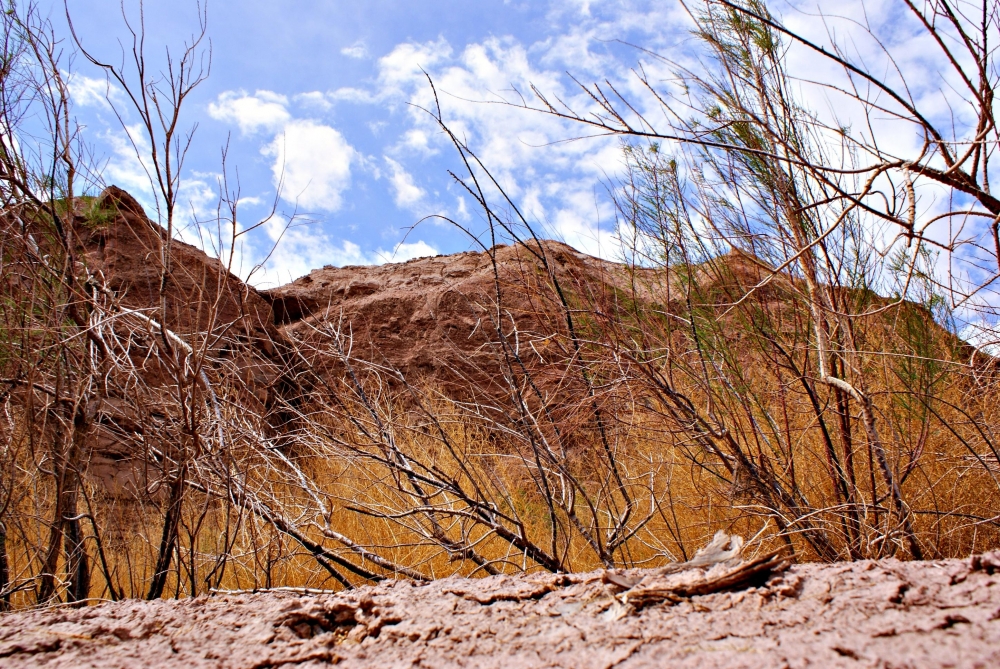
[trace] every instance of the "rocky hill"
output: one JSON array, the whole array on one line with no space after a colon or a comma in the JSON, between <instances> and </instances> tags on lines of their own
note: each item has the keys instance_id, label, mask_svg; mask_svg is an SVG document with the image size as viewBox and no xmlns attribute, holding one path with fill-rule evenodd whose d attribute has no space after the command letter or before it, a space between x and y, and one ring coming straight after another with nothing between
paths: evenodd
<instances>
[{"instance_id":1,"label":"rocky hill","mask_svg":"<svg viewBox=\"0 0 1000 669\"><path fill-rule=\"evenodd\" d=\"M513 387L527 383L538 397L576 397L588 407L580 419L585 422L595 402L613 402L614 386L594 394L587 376L604 363L592 363L587 373L572 370L583 354L579 342L632 337L631 326L639 324L664 342L673 342L680 353L695 346L682 314L691 309L707 309L734 327L722 326L718 336L732 337L738 352L742 326L727 305L740 302L752 287L753 304L780 328L801 328L801 307L792 307L791 295L805 290L784 274L771 281L765 268L735 254L713 268L698 268L682 280L697 287L702 304L691 303L680 276L662 271L636 268L588 256L562 243L548 240L376 266L323 267L284 286L261 292L247 285L202 251L176 240L172 243L171 272L161 308L159 288L162 230L148 219L139 204L125 192L112 186L95 203L101 223L78 220L79 248L123 305L157 315L163 313L171 330L214 343L213 361L233 368L246 388L240 400L265 413L272 405L290 405L307 397L309 384L345 377L345 368L331 351L339 344L355 361L373 364L389 386L405 383L442 390L451 398L508 397ZM105 437L91 472L111 471L119 458L110 432ZM289 416L277 411L268 418L280 430L288 426ZM573 405L549 410L558 421L575 413ZM675 321L671 332L660 329L669 320ZM565 431L572 436L574 422Z\"/></svg>"},{"instance_id":2,"label":"rocky hill","mask_svg":"<svg viewBox=\"0 0 1000 669\"><path fill-rule=\"evenodd\" d=\"M210 321L214 330L225 330L252 344L265 359L275 360L289 340L315 341L331 329L341 328L352 337L352 355L394 367L414 382L439 382L457 387L473 380L488 384L496 376L496 329L540 340L566 328L565 319L542 284L555 278L569 295L593 295L615 290L651 294L648 282L638 287L622 265L585 255L563 243L546 240L521 246L499 246L492 250L423 258L378 266L323 267L282 287L261 291L247 285L199 249L175 240L172 244L172 273L165 294L168 327L181 334L203 332ZM160 272L159 255L162 230L148 220L140 205L124 191L111 186L95 204L109 213L101 225L79 225L79 240L91 267L99 269L124 305L158 313ZM530 363L548 362L539 344L523 359ZM265 390L275 380L264 375L258 379Z\"/></svg>"},{"instance_id":3,"label":"rocky hill","mask_svg":"<svg viewBox=\"0 0 1000 669\"><path fill-rule=\"evenodd\" d=\"M585 255L560 242L544 241L377 266L321 267L287 285L263 292L245 284L216 259L177 239L171 242L169 279L160 298L161 250L165 233L127 192L112 186L86 206L87 212L74 220L78 251L99 283L122 308L147 314L196 346L208 346L208 363L238 379L242 389L235 399L248 410L267 415L277 434L294 428L290 415L282 409L308 400L309 386L344 377L344 367L331 352L338 331L354 362L376 364L389 385L409 384L441 390L451 397L504 396L511 390L511 373L531 373L534 385L547 395L581 383L580 377L566 374L566 361L574 356L566 347L567 311L574 298L608 299L618 293L649 296L655 273L639 286L621 265ZM103 401L103 417L99 420L88 472L116 490L136 476L127 472L134 441L144 419L111 392ZM133 364L151 389L171 387L170 375L149 356L150 348L137 341L132 348Z\"/></svg>"},{"instance_id":4,"label":"rocky hill","mask_svg":"<svg viewBox=\"0 0 1000 669\"><path fill-rule=\"evenodd\" d=\"M762 259L734 253L654 271L592 258L556 241L537 241L375 267L324 267L279 288L258 292L203 252L173 239L165 253L165 234L127 193L111 187L99 197L74 203L71 289L89 311L68 325L39 327L80 361L63 377L58 366L40 367L53 381L14 394L69 472L85 481L100 520L90 519L98 554L74 576L81 594L104 586L111 597L162 596L168 575L176 594L251 582L349 586L402 574L419 581L453 573L559 572L687 560L690 549L718 529L778 527L764 539L770 549L783 539L798 559L836 560L905 555L954 557L992 546L994 452L948 407L957 399L994 423L990 375L969 369L967 348L916 303L887 299L861 287L823 287L829 335L842 347L835 373L869 384L871 403L830 382L816 356L815 306L801 276L770 271ZM70 513L42 498L31 517L55 517L77 538L85 498ZM62 377L78 383L75 403L44 404ZM934 391L945 400L931 413L894 399ZM940 476L931 509L919 476ZM19 556L37 553L38 539L22 531ZM65 238L44 237L41 216L37 238L59 252ZM25 450L19 471L27 482L36 474ZM909 507L917 512L915 530L897 523ZM55 476L51 500L71 499L57 488L66 477ZM47 560L60 568L58 535ZM19 593L17 606L49 599ZM886 508L885 489L903 498ZM219 548L206 543L221 532L226 541ZM155 566L157 589L143 585ZM65 565L85 550L78 541ZM13 370L10 385L27 388Z\"/></svg>"},{"instance_id":5,"label":"rocky hill","mask_svg":"<svg viewBox=\"0 0 1000 669\"><path fill-rule=\"evenodd\" d=\"M502 369L498 329L506 336L517 337L525 347L520 359L538 372L565 352L546 356L547 340L554 333L565 333L567 326L560 306L543 284L555 280L570 296L627 288L628 279L623 266L588 256L562 243L545 241L521 246L500 246L488 251L422 258L402 263L373 266L324 267L279 288L260 293L272 306L276 325L284 335L302 341L316 340L325 330L340 327L352 337L353 355L398 369L410 382L435 384L460 395L472 386L483 390L495 384Z\"/></svg>"}]
</instances>

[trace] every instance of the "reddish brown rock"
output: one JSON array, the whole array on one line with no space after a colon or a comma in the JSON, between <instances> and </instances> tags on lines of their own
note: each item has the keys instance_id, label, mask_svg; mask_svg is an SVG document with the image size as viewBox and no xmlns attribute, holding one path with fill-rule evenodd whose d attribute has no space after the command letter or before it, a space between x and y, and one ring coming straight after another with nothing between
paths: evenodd
<instances>
[{"instance_id":1,"label":"reddish brown rock","mask_svg":"<svg viewBox=\"0 0 1000 669\"><path fill-rule=\"evenodd\" d=\"M126 306L140 310L160 320L160 280L163 263L162 247L165 241L165 230L148 219L142 207L125 191L111 185L91 206L96 210L91 217L77 217L75 229L90 270L101 273L108 286ZM263 342L275 336L271 306L256 291L230 272L219 260L188 244L173 239L170 245L170 269L166 291L166 326L179 333L187 334L226 330Z\"/></svg>"},{"instance_id":2,"label":"reddish brown rock","mask_svg":"<svg viewBox=\"0 0 1000 669\"><path fill-rule=\"evenodd\" d=\"M134 384L124 384L124 390L111 384L100 398L94 428L89 436L88 475L102 482L104 490L116 496L136 487L145 454L135 443L134 435L143 433L150 414L176 404L176 380L161 356L162 334L152 322L161 323L195 350L195 360L204 355L207 368L217 370L216 378L227 377L227 394L250 410L264 415L286 389L281 385L286 361L282 358L283 336L275 326L270 304L220 262L195 247L175 239L170 243L167 281L161 303L160 286L166 256L163 252L167 232L148 218L141 205L123 190L111 185L96 199L80 198L72 225L78 263L84 265L92 283L104 292L107 320L130 345L131 362L144 396L140 398ZM145 322L137 317L122 318L124 310L132 310L153 321Z\"/></svg>"},{"instance_id":3,"label":"reddish brown rock","mask_svg":"<svg viewBox=\"0 0 1000 669\"><path fill-rule=\"evenodd\" d=\"M470 252L412 260L404 263L359 267L326 267L263 294L271 302L277 322L288 335L315 343L319 337L317 329L340 324L353 336L353 353L362 358L386 363L398 369L408 379L419 382L434 381L459 391L470 381L481 387L496 382L501 354L496 345L496 307L499 288L502 305L500 326L505 334L512 334L516 325L525 348L523 359L533 364L552 362L566 352L555 352L547 361L543 343L530 347L530 341L542 341L554 333L564 333L568 325L553 287L553 277L569 297L600 290L625 282L624 266L587 256L560 242L546 241L542 243L543 261L537 245L494 248L495 265L488 252Z\"/></svg>"}]
</instances>

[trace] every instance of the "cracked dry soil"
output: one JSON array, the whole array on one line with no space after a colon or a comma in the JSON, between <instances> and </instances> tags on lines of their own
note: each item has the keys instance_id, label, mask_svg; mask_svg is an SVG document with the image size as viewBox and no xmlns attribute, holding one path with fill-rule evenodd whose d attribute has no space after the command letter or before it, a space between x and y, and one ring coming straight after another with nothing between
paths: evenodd
<instances>
[{"instance_id":1,"label":"cracked dry soil","mask_svg":"<svg viewBox=\"0 0 1000 669\"><path fill-rule=\"evenodd\" d=\"M474 580L453 578L422 584L398 580L339 594L300 595L289 593L226 594L176 601L127 601L77 609L64 608L0 614L0 666L11 669L23 667L223 667L227 668L316 667L337 663L345 667L571 667L575 669L619 667L1000 667L1000 551L962 561L904 562L892 561L796 565L757 581L758 585L714 594L665 598L661 603L636 607L628 602L629 591L662 576L642 571L569 575L500 576ZM692 576L673 573L671 587Z\"/></svg>"}]
</instances>

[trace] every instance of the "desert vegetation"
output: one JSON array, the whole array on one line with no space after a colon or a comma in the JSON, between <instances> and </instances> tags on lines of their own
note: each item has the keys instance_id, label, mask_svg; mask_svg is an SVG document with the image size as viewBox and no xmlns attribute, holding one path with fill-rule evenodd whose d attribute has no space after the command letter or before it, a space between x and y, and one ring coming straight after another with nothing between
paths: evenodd
<instances>
[{"instance_id":1,"label":"desert vegetation","mask_svg":"<svg viewBox=\"0 0 1000 669\"><path fill-rule=\"evenodd\" d=\"M218 218L203 223L219 245L211 258L174 239L179 186L189 134L182 118L186 98L208 73L204 25L159 74L146 68L141 24L120 66L76 48L121 88L146 137L135 146L148 170L157 208L148 214L125 192L102 183L75 128L61 43L31 5L5 4L0 90L0 607L135 597L191 596L218 589L343 588L385 579L643 566L686 560L719 529L744 534L760 551L780 548L801 561L955 557L995 546L1000 526L995 285L1000 269L1000 204L991 193L990 161L998 140L993 105L998 3L900 0L900 10L921 21L953 86L941 93L959 120L943 126L902 76L875 74L846 50L814 44L788 28L763 0L705 0L688 6L702 51L698 67L647 53L677 75L666 84L636 72L660 119L609 84L586 85L593 107L575 111L537 89L510 102L526 114L553 115L621 139L624 175L608 185L618 215L620 262L590 260L543 236L449 124L446 106L427 109L456 148L456 180L479 205L487 230L468 230L484 277L454 298L470 325L440 338L443 376L403 368L331 297L291 316L277 314L276 292L260 294L232 274L233 244L254 227L239 220L237 189L220 182ZM809 108L786 59L805 50L844 75L814 86L868 115L867 127L847 127ZM923 140L920 152L897 156L887 133L914 133Z\"/></svg>"}]
</instances>

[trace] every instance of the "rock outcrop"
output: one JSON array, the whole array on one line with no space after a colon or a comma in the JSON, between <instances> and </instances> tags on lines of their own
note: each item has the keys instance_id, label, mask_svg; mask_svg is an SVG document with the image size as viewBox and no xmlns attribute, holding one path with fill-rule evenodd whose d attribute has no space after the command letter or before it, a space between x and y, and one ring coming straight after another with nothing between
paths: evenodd
<instances>
[{"instance_id":1,"label":"rock outcrop","mask_svg":"<svg viewBox=\"0 0 1000 669\"><path fill-rule=\"evenodd\" d=\"M516 333L524 347L522 360L537 370L566 352L545 353L549 336L567 331L566 317L550 284L554 278L568 298L628 287L628 278L622 265L587 256L560 242L545 241L524 246L500 246L489 252L470 252L411 260L403 263L374 266L324 267L283 286L261 293L271 303L277 324L288 336L308 341L315 340L322 329L340 324L353 337L353 355L397 368L409 380L420 383L434 382L459 395L471 385L484 389L497 382L502 356L497 346L497 326L508 336ZM497 300L502 303L498 319Z\"/></svg>"}]
</instances>

